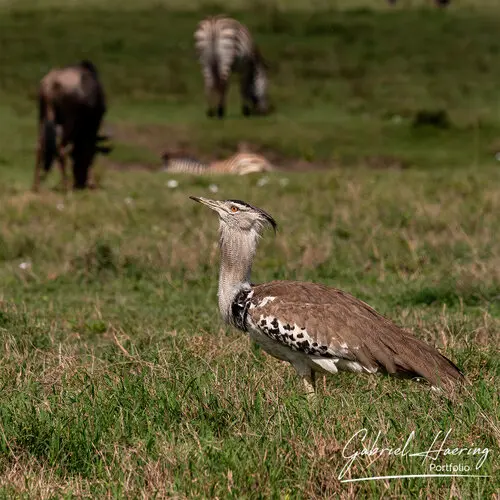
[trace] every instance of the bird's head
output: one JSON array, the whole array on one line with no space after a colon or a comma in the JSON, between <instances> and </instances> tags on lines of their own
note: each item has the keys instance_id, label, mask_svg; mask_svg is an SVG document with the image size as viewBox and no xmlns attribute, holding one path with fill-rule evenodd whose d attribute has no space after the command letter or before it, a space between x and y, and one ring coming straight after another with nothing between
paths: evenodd
<instances>
[{"instance_id":1,"label":"bird's head","mask_svg":"<svg viewBox=\"0 0 500 500\"><path fill-rule=\"evenodd\" d=\"M190 196L191 199L208 207L218 213L222 229L241 232L249 232L254 231L259 235L266 226L271 226L276 232L277 224L273 217L263 210L253 206L243 201L237 200L213 200L201 197L196 197Z\"/></svg>"}]
</instances>

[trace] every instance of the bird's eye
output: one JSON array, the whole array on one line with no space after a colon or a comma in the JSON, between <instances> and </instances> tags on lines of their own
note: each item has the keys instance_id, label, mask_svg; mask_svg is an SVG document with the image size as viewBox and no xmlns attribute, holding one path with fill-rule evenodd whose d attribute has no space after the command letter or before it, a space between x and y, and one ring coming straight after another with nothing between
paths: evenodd
<instances>
[{"instance_id":1,"label":"bird's eye","mask_svg":"<svg viewBox=\"0 0 500 500\"><path fill-rule=\"evenodd\" d=\"M239 211L239 208L233 205L232 207L231 205L231 211L234 213Z\"/></svg>"}]
</instances>

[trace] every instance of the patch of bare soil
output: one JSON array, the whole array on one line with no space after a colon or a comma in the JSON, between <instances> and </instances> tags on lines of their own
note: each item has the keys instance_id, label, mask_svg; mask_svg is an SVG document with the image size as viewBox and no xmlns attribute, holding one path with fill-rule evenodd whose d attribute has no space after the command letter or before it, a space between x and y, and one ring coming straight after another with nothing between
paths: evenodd
<instances>
[{"instance_id":1,"label":"patch of bare soil","mask_svg":"<svg viewBox=\"0 0 500 500\"><path fill-rule=\"evenodd\" d=\"M404 169L409 167L409 163L401 158L390 156L378 155L380 156L371 156L364 158L362 164L374 169L398 169L396 170Z\"/></svg>"},{"instance_id":2,"label":"patch of bare soil","mask_svg":"<svg viewBox=\"0 0 500 500\"><path fill-rule=\"evenodd\" d=\"M126 163L114 162L107 159L102 162L108 170L121 171L138 171L155 172L161 170L162 166L143 163Z\"/></svg>"},{"instance_id":3,"label":"patch of bare soil","mask_svg":"<svg viewBox=\"0 0 500 500\"><path fill-rule=\"evenodd\" d=\"M195 159L207 164L227 157L237 151L261 154L267 158L279 171L295 172L312 171L322 171L341 166L337 161L322 162L318 161L312 162L301 159L293 159L284 155L277 151L268 149L253 143L242 141L235 146L235 150L230 151L227 144L222 144L218 147L213 148L210 155L198 149L193 143L192 134L188 128L181 125L139 125L123 123L113 125L112 135L119 142L135 146L151 151L158 160L158 163L140 163L136 162L124 163L104 159L104 165L112 170L127 171L158 171L162 169L162 155L167 152L170 157L187 157ZM409 163L400 158L384 155L375 155L360 159L358 165L376 169L404 169L409 167Z\"/></svg>"},{"instance_id":4,"label":"patch of bare soil","mask_svg":"<svg viewBox=\"0 0 500 500\"><path fill-rule=\"evenodd\" d=\"M181 125L172 126L164 125L139 125L124 123L114 124L112 134L115 139L120 142L144 148L154 152L160 157L166 143L170 146L177 149L182 149L190 146L190 134L189 130Z\"/></svg>"}]
</instances>

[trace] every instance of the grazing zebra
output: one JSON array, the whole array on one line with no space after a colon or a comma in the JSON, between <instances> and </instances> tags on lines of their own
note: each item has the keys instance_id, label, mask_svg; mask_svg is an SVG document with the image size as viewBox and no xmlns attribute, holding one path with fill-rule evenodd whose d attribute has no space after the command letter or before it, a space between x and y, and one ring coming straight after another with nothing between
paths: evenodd
<instances>
[{"instance_id":1,"label":"grazing zebra","mask_svg":"<svg viewBox=\"0 0 500 500\"><path fill-rule=\"evenodd\" d=\"M165 166L165 171L172 173L184 173L198 175L215 175L219 174L240 175L245 175L253 173L266 172L274 170L270 162L262 156L257 154L239 152L225 160L214 162L208 165L192 159L180 157L178 158L172 158L166 153L162 156Z\"/></svg>"},{"instance_id":2,"label":"grazing zebra","mask_svg":"<svg viewBox=\"0 0 500 500\"><path fill-rule=\"evenodd\" d=\"M200 22L194 34L195 44L203 74L208 104L207 116L212 117L216 115L220 118L224 116L229 77L232 71L240 72L240 90L243 103L242 108L243 115L248 116L252 113L257 114L266 114L269 110L267 99L267 82L266 65L246 26L231 18L223 16L207 17Z\"/></svg>"}]
</instances>

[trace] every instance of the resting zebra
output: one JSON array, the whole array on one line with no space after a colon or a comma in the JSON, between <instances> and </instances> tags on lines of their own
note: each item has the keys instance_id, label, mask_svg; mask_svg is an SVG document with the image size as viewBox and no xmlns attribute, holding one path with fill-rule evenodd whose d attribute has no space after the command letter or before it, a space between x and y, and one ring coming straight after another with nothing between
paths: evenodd
<instances>
[{"instance_id":1,"label":"resting zebra","mask_svg":"<svg viewBox=\"0 0 500 500\"><path fill-rule=\"evenodd\" d=\"M207 17L199 23L194 35L196 48L201 66L204 79L208 105L207 116L212 117L216 115L220 118L224 116L229 77L232 71L240 72L240 89L242 100L242 114L248 117L251 113L264 114L268 113L266 65L246 26L231 18L223 16Z\"/></svg>"},{"instance_id":2,"label":"resting zebra","mask_svg":"<svg viewBox=\"0 0 500 500\"><path fill-rule=\"evenodd\" d=\"M193 159L180 157L178 158L171 158L166 152L162 157L164 161L165 171L172 173L184 173L198 175L229 174L232 175L246 175L251 173L266 172L274 170L273 166L269 163L267 159L260 155L251 153L243 153L239 152L225 160L214 162L208 165Z\"/></svg>"}]
</instances>

